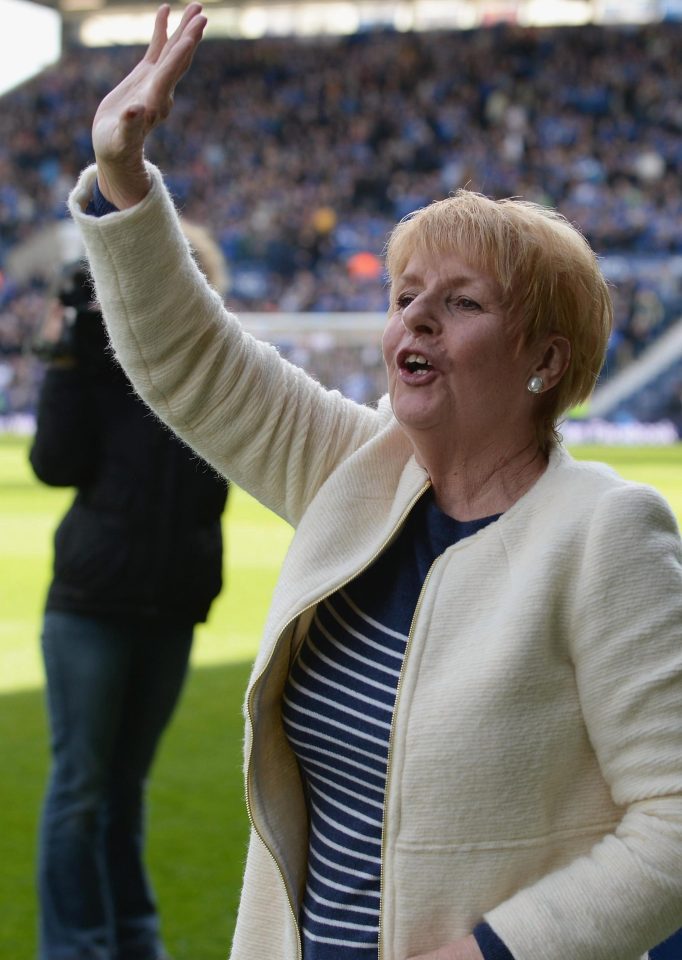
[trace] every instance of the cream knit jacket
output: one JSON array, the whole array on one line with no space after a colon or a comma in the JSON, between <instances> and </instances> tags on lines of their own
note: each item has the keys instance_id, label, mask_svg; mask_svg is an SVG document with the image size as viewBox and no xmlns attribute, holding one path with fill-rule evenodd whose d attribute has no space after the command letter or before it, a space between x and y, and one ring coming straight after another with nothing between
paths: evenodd
<instances>
[{"instance_id":1,"label":"cream knit jacket","mask_svg":"<svg viewBox=\"0 0 682 960\"><path fill-rule=\"evenodd\" d=\"M682 924L682 563L679 533L669 508L651 488L625 482L603 466L578 464L559 448L537 484L495 523L447 550L432 566L417 607L398 693L392 733L384 821L380 959L403 960L464 935L484 917L519 960L636 960ZM202 456L297 528L272 603L246 697L245 780L252 829L232 960L294 960L301 955L296 921L306 870L307 822L299 775L280 722L280 696L292 658L317 601L351 579L380 553L429 482L384 398L375 411L330 393L280 358L274 348L246 336L195 268L158 171L152 168L153 190L136 208L97 219L84 214L96 171L85 170L69 202L80 227L115 350L140 395Z\"/></svg>"}]
</instances>

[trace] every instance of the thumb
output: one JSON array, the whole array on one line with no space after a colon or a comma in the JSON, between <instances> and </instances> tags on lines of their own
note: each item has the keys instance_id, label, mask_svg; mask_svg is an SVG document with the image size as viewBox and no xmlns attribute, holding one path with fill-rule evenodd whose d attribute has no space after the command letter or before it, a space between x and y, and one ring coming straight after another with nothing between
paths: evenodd
<instances>
[{"instance_id":1,"label":"thumb","mask_svg":"<svg viewBox=\"0 0 682 960\"><path fill-rule=\"evenodd\" d=\"M145 106L139 102L126 108L122 118L125 131L128 136L138 134L144 131L145 123ZM150 127L153 123L153 118L150 124Z\"/></svg>"},{"instance_id":2,"label":"thumb","mask_svg":"<svg viewBox=\"0 0 682 960\"><path fill-rule=\"evenodd\" d=\"M121 144L124 156L131 152L136 155L142 149L146 137L153 127L157 118L154 114L148 112L143 104L137 103L126 108L121 116L119 124L119 134L121 138Z\"/></svg>"}]
</instances>

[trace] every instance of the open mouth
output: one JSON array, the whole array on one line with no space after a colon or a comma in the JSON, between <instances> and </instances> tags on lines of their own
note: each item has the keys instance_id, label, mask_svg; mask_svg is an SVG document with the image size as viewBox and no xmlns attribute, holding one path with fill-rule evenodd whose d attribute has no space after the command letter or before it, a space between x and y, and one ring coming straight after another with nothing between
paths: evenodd
<instances>
[{"instance_id":1,"label":"open mouth","mask_svg":"<svg viewBox=\"0 0 682 960\"><path fill-rule=\"evenodd\" d=\"M434 369L426 357L419 353L410 353L402 359L401 366L412 374L425 374Z\"/></svg>"}]
</instances>

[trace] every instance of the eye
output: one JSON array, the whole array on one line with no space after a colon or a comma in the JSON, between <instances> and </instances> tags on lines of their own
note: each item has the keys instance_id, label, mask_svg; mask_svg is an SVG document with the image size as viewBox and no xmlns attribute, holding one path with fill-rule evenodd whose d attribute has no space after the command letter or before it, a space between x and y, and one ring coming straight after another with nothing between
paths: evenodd
<instances>
[{"instance_id":1,"label":"eye","mask_svg":"<svg viewBox=\"0 0 682 960\"><path fill-rule=\"evenodd\" d=\"M481 307L479 303L465 296L458 296L450 298L450 303L457 309L469 312L480 311Z\"/></svg>"},{"instance_id":2,"label":"eye","mask_svg":"<svg viewBox=\"0 0 682 960\"><path fill-rule=\"evenodd\" d=\"M403 293L396 297L396 304L398 308L403 309L407 307L414 299L414 295L410 293Z\"/></svg>"}]
</instances>

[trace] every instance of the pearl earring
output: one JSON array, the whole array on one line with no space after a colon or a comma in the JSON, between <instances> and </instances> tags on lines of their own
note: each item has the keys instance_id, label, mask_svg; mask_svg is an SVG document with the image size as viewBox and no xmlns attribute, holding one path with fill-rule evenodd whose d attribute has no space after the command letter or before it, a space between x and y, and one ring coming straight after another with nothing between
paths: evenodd
<instances>
[{"instance_id":1,"label":"pearl earring","mask_svg":"<svg viewBox=\"0 0 682 960\"><path fill-rule=\"evenodd\" d=\"M528 382L527 387L528 391L533 394L537 394L541 393L544 387L544 381L541 376L535 375L530 378Z\"/></svg>"}]
</instances>

